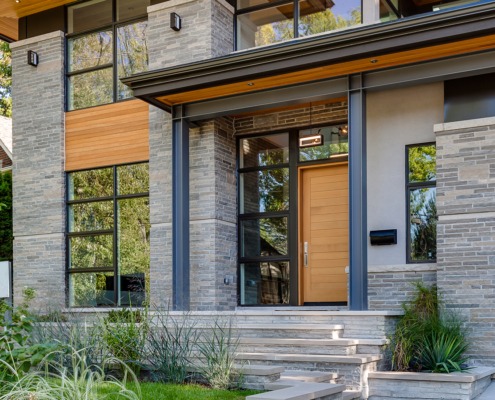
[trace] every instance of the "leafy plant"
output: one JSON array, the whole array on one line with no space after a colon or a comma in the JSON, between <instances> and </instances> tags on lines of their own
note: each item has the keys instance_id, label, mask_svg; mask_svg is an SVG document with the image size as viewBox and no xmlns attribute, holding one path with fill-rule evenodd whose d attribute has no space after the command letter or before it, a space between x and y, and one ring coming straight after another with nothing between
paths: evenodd
<instances>
[{"instance_id":1,"label":"leafy plant","mask_svg":"<svg viewBox=\"0 0 495 400\"><path fill-rule=\"evenodd\" d=\"M165 313L157 313L154 317L154 321L149 331L147 342L148 353L147 358L151 368L153 378L158 381L176 383L184 383L190 376L191 357L198 340L198 331L196 328L196 321L191 318L187 314L182 318L174 318L167 312Z\"/></svg>"},{"instance_id":2,"label":"leafy plant","mask_svg":"<svg viewBox=\"0 0 495 400\"><path fill-rule=\"evenodd\" d=\"M239 338L236 334L234 329L232 320L225 321L215 320L214 325L211 329L205 329L201 339L198 343L199 352L204 360L204 364L200 366L199 371L201 375L213 389L226 389L235 386L239 386L241 378L235 367L236 356L236 352L239 345Z\"/></svg>"},{"instance_id":3,"label":"leafy plant","mask_svg":"<svg viewBox=\"0 0 495 400\"><path fill-rule=\"evenodd\" d=\"M87 365L84 350L71 349L70 356L72 362L70 368L53 361L53 356L51 361L46 359L45 369L33 370L26 374L20 374L15 365L10 365L4 362L4 366L8 369L13 378L10 382L0 381L0 400L98 400L117 395L119 399L137 400L141 398L140 389L136 377L128 367L118 359L112 358L105 361L113 365L120 364L124 372L122 380L106 375L103 368ZM127 389L126 385L128 381L132 381L137 393ZM102 386L106 388L104 396L100 392Z\"/></svg>"},{"instance_id":4,"label":"leafy plant","mask_svg":"<svg viewBox=\"0 0 495 400\"><path fill-rule=\"evenodd\" d=\"M144 350L149 330L149 324L146 310L144 317L129 309L130 312L116 312L111 315L104 318L102 325L103 330L102 337L105 344L110 353L127 364L134 372L139 373L144 355Z\"/></svg>"}]
</instances>

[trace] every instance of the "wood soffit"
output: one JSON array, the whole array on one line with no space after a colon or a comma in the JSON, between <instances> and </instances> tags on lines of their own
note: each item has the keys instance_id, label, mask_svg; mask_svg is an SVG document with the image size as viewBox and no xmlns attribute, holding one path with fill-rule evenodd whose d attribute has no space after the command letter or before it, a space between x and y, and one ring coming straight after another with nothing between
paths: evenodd
<instances>
[{"instance_id":1,"label":"wood soffit","mask_svg":"<svg viewBox=\"0 0 495 400\"><path fill-rule=\"evenodd\" d=\"M412 20L404 20L391 24L377 24L332 34L319 36L231 54L223 57L148 72L126 78L122 81L133 90L136 97L167 110L172 106L232 96L344 76L350 74L379 70L491 50L495 49L495 9L492 5L473 8L470 12L464 10L426 16Z\"/></svg>"},{"instance_id":2,"label":"wood soffit","mask_svg":"<svg viewBox=\"0 0 495 400\"><path fill-rule=\"evenodd\" d=\"M74 0L22 0L18 3L14 0L0 0L0 34L13 40L18 40L18 19L22 17L40 12L74 2Z\"/></svg>"}]
</instances>

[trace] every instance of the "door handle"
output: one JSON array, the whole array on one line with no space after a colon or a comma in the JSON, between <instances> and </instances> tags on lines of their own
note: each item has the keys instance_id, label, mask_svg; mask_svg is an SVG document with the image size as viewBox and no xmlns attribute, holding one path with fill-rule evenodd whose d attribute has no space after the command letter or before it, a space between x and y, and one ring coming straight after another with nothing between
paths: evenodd
<instances>
[{"instance_id":1,"label":"door handle","mask_svg":"<svg viewBox=\"0 0 495 400\"><path fill-rule=\"evenodd\" d=\"M303 264L304 262L304 267L308 267L308 261L309 257L308 255L308 251L309 245L308 247L308 242L304 242L304 252L303 259L304 257Z\"/></svg>"}]
</instances>

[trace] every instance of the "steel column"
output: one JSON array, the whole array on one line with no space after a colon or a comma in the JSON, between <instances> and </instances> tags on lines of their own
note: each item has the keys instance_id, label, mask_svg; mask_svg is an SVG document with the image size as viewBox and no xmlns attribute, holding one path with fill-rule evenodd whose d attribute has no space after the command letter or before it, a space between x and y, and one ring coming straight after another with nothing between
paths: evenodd
<instances>
[{"instance_id":1,"label":"steel column","mask_svg":"<svg viewBox=\"0 0 495 400\"><path fill-rule=\"evenodd\" d=\"M349 75L349 197L350 201L349 210L350 246L349 253L350 258L349 281L349 310L368 310L367 246L367 197L366 118L365 92L362 88L362 75Z\"/></svg>"},{"instance_id":2,"label":"steel column","mask_svg":"<svg viewBox=\"0 0 495 400\"><path fill-rule=\"evenodd\" d=\"M189 127L187 121L184 119L183 106L177 106L172 109L172 164L173 162L172 209L173 217L172 222L173 244L173 310L187 311L190 307L190 285L189 281L190 269L189 199Z\"/></svg>"}]
</instances>

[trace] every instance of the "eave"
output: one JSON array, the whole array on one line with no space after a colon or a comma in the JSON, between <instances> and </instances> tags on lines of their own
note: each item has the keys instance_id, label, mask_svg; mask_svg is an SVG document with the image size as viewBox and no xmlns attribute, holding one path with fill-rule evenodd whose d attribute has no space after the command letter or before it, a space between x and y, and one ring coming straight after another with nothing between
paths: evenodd
<instances>
[{"instance_id":1,"label":"eave","mask_svg":"<svg viewBox=\"0 0 495 400\"><path fill-rule=\"evenodd\" d=\"M166 110L175 105L226 97L351 74L446 58L461 54L487 51L495 48L495 8L493 3L470 8L425 15L414 18L383 24L370 25L301 39L270 46L232 53L226 56L162 69L139 74L121 80L134 91L134 96Z\"/></svg>"}]
</instances>

